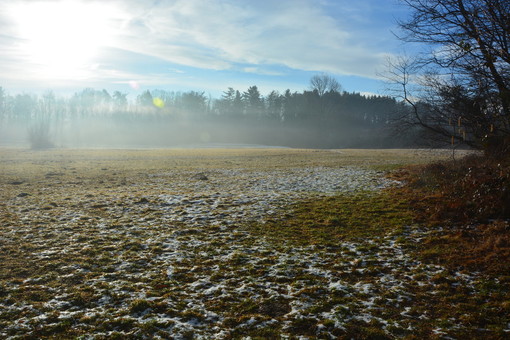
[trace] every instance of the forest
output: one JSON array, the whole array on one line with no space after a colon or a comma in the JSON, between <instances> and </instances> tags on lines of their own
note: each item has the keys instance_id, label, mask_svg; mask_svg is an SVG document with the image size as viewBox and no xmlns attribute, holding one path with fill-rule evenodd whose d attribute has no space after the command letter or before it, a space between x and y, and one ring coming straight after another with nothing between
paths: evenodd
<instances>
[{"instance_id":1,"label":"forest","mask_svg":"<svg viewBox=\"0 0 510 340\"><path fill-rule=\"evenodd\" d=\"M4 144L30 144L32 148L63 147L166 147L212 143L252 144L309 148L395 147L413 145L412 136L396 138L393 134L395 121L405 110L409 110L408 105L391 97L375 95L371 96L341 91L341 86L329 75L312 76L310 89L300 92L286 90L283 94L275 90L264 96L255 85L243 91L230 87L218 98L212 98L204 92L193 91L179 92L158 89L142 91L131 101L126 93L88 88L82 90L69 97L58 96L52 90L40 95L26 93L11 95L0 87L0 119L2 132L0 142Z\"/></svg>"}]
</instances>

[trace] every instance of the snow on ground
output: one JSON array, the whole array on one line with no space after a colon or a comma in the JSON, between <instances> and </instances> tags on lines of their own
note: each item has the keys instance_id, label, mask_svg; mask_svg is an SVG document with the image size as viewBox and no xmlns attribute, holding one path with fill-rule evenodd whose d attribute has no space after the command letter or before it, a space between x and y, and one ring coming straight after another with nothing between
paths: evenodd
<instances>
[{"instance_id":1,"label":"snow on ground","mask_svg":"<svg viewBox=\"0 0 510 340\"><path fill-rule=\"evenodd\" d=\"M143 176L134 180L119 178L98 188L87 184L86 179L72 181L50 175L35 191L17 184L4 185L6 200L2 206L4 216L1 239L5 258L12 258L12 277L3 277L0 289L0 337L9 339L67 334L84 338L189 338L222 339L249 334L270 337L275 335L332 338L347 334L355 327L371 326L392 337L409 336L414 328L431 319L433 312L423 309L423 301L445 291L444 284L468 294L473 293L476 277L470 274L452 275L439 265L423 264L411 257L398 239L401 235L388 235L381 239L341 243L336 247L296 246L253 235L245 225L249 222L284 216L291 204L301 199L344 192L372 191L394 184L376 171L349 167L298 167L281 171L274 169L177 169ZM453 320L436 320L432 323L437 334L447 334L460 322L452 316ZM424 233L410 226L406 231L408 239L417 243Z\"/></svg>"}]
</instances>

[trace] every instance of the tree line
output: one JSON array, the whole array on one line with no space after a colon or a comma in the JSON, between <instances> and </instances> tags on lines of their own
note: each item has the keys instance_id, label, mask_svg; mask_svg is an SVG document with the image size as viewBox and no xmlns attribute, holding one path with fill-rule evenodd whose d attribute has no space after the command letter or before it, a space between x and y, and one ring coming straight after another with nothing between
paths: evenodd
<instances>
[{"instance_id":1,"label":"tree line","mask_svg":"<svg viewBox=\"0 0 510 340\"><path fill-rule=\"evenodd\" d=\"M365 95L343 91L337 81L329 75L318 75L311 78L309 89L301 92L281 92L274 90L264 96L255 85L243 91L228 87L219 98L212 98L204 92L191 91L179 92L156 89L143 91L133 100L128 99L127 94L116 91L111 94L106 90L85 89L69 97L58 96L49 91L39 96L28 93L9 95L0 87L0 120L2 125L19 124L42 130L47 129L47 139L70 127L76 130L82 129L88 122L101 120L111 127L139 126L145 130L157 127L159 134L164 135L166 126L168 134L177 129L186 129L196 135L198 130L210 136L204 140L197 138L196 142L221 142L271 144L286 146L330 148L398 146L411 143L411 138L396 140L391 133L393 120L402 115L402 111L408 109L406 104L388 96ZM169 138L168 143L179 142L175 139Z\"/></svg>"}]
</instances>

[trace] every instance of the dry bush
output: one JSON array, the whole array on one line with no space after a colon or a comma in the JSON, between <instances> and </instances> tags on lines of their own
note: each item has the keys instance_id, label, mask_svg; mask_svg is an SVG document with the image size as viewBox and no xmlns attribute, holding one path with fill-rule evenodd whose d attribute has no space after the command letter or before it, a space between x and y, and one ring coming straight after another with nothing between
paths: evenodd
<instances>
[{"instance_id":1,"label":"dry bush","mask_svg":"<svg viewBox=\"0 0 510 340\"><path fill-rule=\"evenodd\" d=\"M437 210L441 217L461 223L471 222L484 222L490 219L510 218L510 180L510 165L496 159L475 155L464 158L458 161L447 162L432 164L424 168L421 177L436 183L433 190L442 198L441 203Z\"/></svg>"},{"instance_id":2,"label":"dry bush","mask_svg":"<svg viewBox=\"0 0 510 340\"><path fill-rule=\"evenodd\" d=\"M399 174L399 178L405 180L407 185L397 190L397 194L405 198L413 209L416 221L426 225L443 227L443 232L432 236L423 244L422 253L429 259L457 267L462 267L491 272L503 272L509 269L510 259L510 161L481 155L472 155L456 161L438 162L427 165L410 168Z\"/></svg>"}]
</instances>

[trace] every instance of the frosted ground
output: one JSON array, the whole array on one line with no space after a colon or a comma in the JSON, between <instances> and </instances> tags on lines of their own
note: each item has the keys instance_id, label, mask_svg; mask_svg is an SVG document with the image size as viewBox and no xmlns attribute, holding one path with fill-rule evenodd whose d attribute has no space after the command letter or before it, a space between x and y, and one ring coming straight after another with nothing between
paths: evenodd
<instances>
[{"instance_id":1,"label":"frosted ground","mask_svg":"<svg viewBox=\"0 0 510 340\"><path fill-rule=\"evenodd\" d=\"M439 338L456 335L463 331L484 335L492 331L474 326L471 316L452 313L446 317L431 308L430 302L451 298L452 307L466 296L478 295L484 281L475 273L451 272L439 265L420 263L409 250L426 235L414 226L400 226L382 236L346 241L333 245L301 245L253 232L252 226L289 217L296 202L334 195L374 192L399 184L384 177L385 171L401 164L426 161L448 155L426 151L324 151L279 149L267 150L59 150L36 152L4 149L0 151L1 224L0 245L0 337L9 339L46 337L95 339L126 338L224 339L244 337L320 339L375 337L402 338L416 333Z\"/></svg>"}]
</instances>

